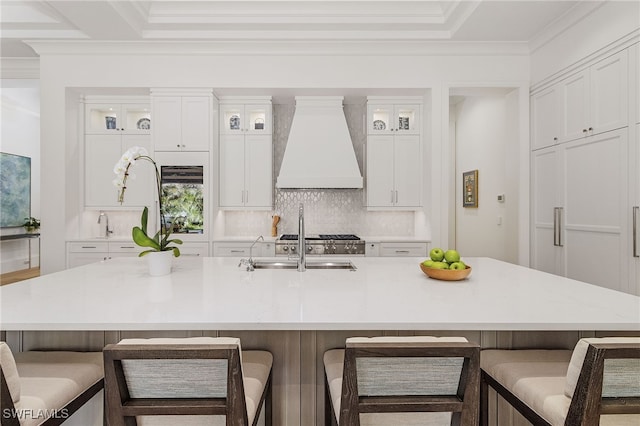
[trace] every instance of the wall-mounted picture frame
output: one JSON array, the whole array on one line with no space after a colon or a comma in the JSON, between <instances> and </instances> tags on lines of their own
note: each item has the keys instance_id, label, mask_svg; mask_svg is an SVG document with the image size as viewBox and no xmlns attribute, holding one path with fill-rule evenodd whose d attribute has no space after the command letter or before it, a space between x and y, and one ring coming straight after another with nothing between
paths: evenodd
<instances>
[{"instance_id":1,"label":"wall-mounted picture frame","mask_svg":"<svg viewBox=\"0 0 640 426\"><path fill-rule=\"evenodd\" d=\"M478 170L471 170L473 171L463 172L463 189L463 201L462 205L466 208L478 208Z\"/></svg>"}]
</instances>

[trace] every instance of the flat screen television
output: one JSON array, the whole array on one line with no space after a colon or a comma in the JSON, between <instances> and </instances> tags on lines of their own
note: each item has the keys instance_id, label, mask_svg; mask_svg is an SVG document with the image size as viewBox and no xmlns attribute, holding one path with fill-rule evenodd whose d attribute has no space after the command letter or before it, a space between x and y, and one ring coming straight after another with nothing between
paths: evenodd
<instances>
[{"instance_id":1,"label":"flat screen television","mask_svg":"<svg viewBox=\"0 0 640 426\"><path fill-rule=\"evenodd\" d=\"M0 227L5 228L22 226L26 218L31 216L30 210L31 204L31 158L23 156L5 153L0 153Z\"/></svg>"}]
</instances>

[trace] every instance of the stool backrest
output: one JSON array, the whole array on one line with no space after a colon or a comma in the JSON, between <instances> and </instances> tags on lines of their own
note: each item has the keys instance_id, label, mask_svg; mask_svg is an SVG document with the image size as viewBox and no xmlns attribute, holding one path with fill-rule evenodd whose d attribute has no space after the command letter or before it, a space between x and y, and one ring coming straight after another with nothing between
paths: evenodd
<instances>
[{"instance_id":1,"label":"stool backrest","mask_svg":"<svg viewBox=\"0 0 640 426\"><path fill-rule=\"evenodd\" d=\"M359 413L428 412L452 412L452 424L460 420L462 425L474 425L478 423L479 373L479 346L468 342L463 338L438 338L437 337L415 337L349 338L346 343L340 411L340 425L359 425Z\"/></svg>"},{"instance_id":2,"label":"stool backrest","mask_svg":"<svg viewBox=\"0 0 640 426\"><path fill-rule=\"evenodd\" d=\"M240 339L220 338L199 338L195 339L132 339L104 347L105 387L107 419L110 426L137 424L134 419L138 416L171 415L225 415L227 424L248 424L241 362Z\"/></svg>"},{"instance_id":3,"label":"stool backrest","mask_svg":"<svg viewBox=\"0 0 640 426\"><path fill-rule=\"evenodd\" d=\"M634 337L619 337L614 338L593 338L580 340L574 350L568 370L565 394L571 398L571 402L565 424L570 425L576 425L599 424L601 414L640 414L640 338Z\"/></svg>"}]
</instances>

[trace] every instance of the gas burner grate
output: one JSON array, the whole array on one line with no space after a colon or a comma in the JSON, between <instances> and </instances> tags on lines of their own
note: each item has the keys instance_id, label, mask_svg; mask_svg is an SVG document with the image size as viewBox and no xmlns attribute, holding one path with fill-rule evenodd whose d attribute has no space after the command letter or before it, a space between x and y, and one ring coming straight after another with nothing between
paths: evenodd
<instances>
[{"instance_id":1,"label":"gas burner grate","mask_svg":"<svg viewBox=\"0 0 640 426\"><path fill-rule=\"evenodd\" d=\"M359 240L361 239L357 236L353 234L321 234L319 235L321 239L330 240Z\"/></svg>"}]
</instances>

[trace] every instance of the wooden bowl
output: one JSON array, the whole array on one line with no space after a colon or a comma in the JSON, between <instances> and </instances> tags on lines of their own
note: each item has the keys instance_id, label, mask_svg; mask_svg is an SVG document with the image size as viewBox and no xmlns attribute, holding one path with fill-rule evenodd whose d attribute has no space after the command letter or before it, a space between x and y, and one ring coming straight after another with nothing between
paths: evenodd
<instances>
[{"instance_id":1,"label":"wooden bowl","mask_svg":"<svg viewBox=\"0 0 640 426\"><path fill-rule=\"evenodd\" d=\"M428 276L435 279L449 281L457 281L465 279L471 272L471 268L468 264L464 270L455 270L441 269L431 268L427 267L420 263L420 267L423 272Z\"/></svg>"}]
</instances>

